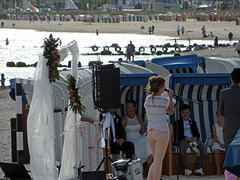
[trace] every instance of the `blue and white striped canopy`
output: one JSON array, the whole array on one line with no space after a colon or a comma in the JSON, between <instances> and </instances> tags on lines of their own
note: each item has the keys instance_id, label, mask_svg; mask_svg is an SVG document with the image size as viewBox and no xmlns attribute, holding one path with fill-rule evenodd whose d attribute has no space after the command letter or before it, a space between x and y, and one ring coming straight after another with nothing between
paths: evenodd
<instances>
[{"instance_id":1,"label":"blue and white striped canopy","mask_svg":"<svg viewBox=\"0 0 240 180\"><path fill-rule=\"evenodd\" d=\"M125 115L125 102L131 99L135 100L137 104L137 111L136 113L143 117L144 120L145 114L144 106L143 106L147 93L145 90L145 88L148 82L150 76L156 76L158 75L154 73L150 73L148 74L122 74L120 75L121 95L121 103L119 111L121 111L119 113L121 116Z\"/></svg>"},{"instance_id":2,"label":"blue and white striped canopy","mask_svg":"<svg viewBox=\"0 0 240 180\"><path fill-rule=\"evenodd\" d=\"M179 111L179 107L183 104L189 104L191 108L191 118L197 122L198 129L199 129L202 141L204 142L207 136L211 132L212 134L212 125L217 122L216 112L218 108L219 104L219 99L220 91L224 88L228 87L230 84L230 74L172 74L169 79L169 88L173 89L175 97L177 100L177 102L174 115L170 116L171 123L173 123L180 118Z\"/></svg>"},{"instance_id":3,"label":"blue and white striped canopy","mask_svg":"<svg viewBox=\"0 0 240 180\"><path fill-rule=\"evenodd\" d=\"M198 66L202 68L203 72L206 72L206 66L205 59L204 57L200 57L195 54L191 54L193 55L184 55L182 56L168 57L154 58L150 61L167 69L171 74L182 73L197 73L197 68Z\"/></svg>"}]
</instances>

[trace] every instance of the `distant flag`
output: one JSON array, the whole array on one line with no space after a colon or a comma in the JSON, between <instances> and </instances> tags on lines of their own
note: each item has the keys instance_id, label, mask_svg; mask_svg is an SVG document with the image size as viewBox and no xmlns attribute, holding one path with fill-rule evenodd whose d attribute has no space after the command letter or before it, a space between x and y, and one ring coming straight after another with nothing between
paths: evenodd
<instances>
[{"instance_id":1,"label":"distant flag","mask_svg":"<svg viewBox=\"0 0 240 180\"><path fill-rule=\"evenodd\" d=\"M35 11L35 7L33 3L32 5L33 11Z\"/></svg>"},{"instance_id":2,"label":"distant flag","mask_svg":"<svg viewBox=\"0 0 240 180\"><path fill-rule=\"evenodd\" d=\"M177 1L177 5L179 5L179 1Z\"/></svg>"},{"instance_id":3,"label":"distant flag","mask_svg":"<svg viewBox=\"0 0 240 180\"><path fill-rule=\"evenodd\" d=\"M69 9L69 5L68 3L67 9Z\"/></svg>"},{"instance_id":4,"label":"distant flag","mask_svg":"<svg viewBox=\"0 0 240 180\"><path fill-rule=\"evenodd\" d=\"M101 5L101 9L103 9L102 4L101 2L100 7Z\"/></svg>"}]
</instances>

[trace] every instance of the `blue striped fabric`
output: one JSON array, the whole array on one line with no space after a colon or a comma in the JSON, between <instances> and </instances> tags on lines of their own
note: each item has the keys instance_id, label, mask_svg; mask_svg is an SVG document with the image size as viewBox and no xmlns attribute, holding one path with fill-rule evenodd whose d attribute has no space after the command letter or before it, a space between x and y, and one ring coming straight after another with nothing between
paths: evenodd
<instances>
[{"instance_id":1,"label":"blue striped fabric","mask_svg":"<svg viewBox=\"0 0 240 180\"><path fill-rule=\"evenodd\" d=\"M172 74L179 73L197 73L197 68L198 66L202 68L203 72L206 72L205 69L206 68L205 59L204 57L200 57L195 54L191 54L193 55L185 55L181 56L169 57L153 58L151 61L151 62L159 65L165 68L170 71L173 70L173 73L169 72ZM191 69L190 71L188 70ZM185 71L187 72L184 72Z\"/></svg>"},{"instance_id":2,"label":"blue striped fabric","mask_svg":"<svg viewBox=\"0 0 240 180\"><path fill-rule=\"evenodd\" d=\"M137 105L137 109L136 113L141 116L142 116L143 120L147 119L145 117L144 102L148 92L145 91L145 88L148 82L149 77L153 76L157 76L157 74L155 73L149 73L147 74L122 74L120 75L121 95L121 102L120 109L118 109L118 114L121 116L125 115L125 102L128 100L132 99L136 101Z\"/></svg>"},{"instance_id":3,"label":"blue striped fabric","mask_svg":"<svg viewBox=\"0 0 240 180\"><path fill-rule=\"evenodd\" d=\"M136 113L137 114L143 117L144 120L145 114L144 103L147 93L145 90L145 85L139 85L137 86L121 86L121 105L118 114L122 116L125 115L125 102L130 99L131 99L135 100L137 104L137 108Z\"/></svg>"},{"instance_id":4,"label":"blue striped fabric","mask_svg":"<svg viewBox=\"0 0 240 180\"><path fill-rule=\"evenodd\" d=\"M172 124L176 120L180 118L179 111L179 107L183 104L189 104L191 108L191 118L197 122L197 124L201 137L202 142L205 142L206 138L210 131L212 134L212 125L217 122L216 112L218 108L219 101L219 97L221 89L226 87L228 85L194 85L182 84L178 83L174 88L175 94L178 95L177 100L178 100L177 105L175 108L176 110L174 115L170 117Z\"/></svg>"},{"instance_id":5,"label":"blue striped fabric","mask_svg":"<svg viewBox=\"0 0 240 180\"><path fill-rule=\"evenodd\" d=\"M169 69L169 73L172 74L185 73L194 73L193 69L191 68L184 68L180 69Z\"/></svg>"}]
</instances>

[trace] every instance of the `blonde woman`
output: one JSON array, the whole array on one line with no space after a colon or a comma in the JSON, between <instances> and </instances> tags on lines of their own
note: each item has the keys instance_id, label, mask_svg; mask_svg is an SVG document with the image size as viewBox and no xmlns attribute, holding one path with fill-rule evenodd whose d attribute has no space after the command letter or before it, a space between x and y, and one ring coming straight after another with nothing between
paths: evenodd
<instances>
[{"instance_id":1,"label":"blonde woman","mask_svg":"<svg viewBox=\"0 0 240 180\"><path fill-rule=\"evenodd\" d=\"M169 98L164 97L160 96L165 92L165 79L160 76L151 76L148 83L146 89L153 93L151 95L147 96L144 105L146 111L148 123L148 140L152 153L154 160L150 168L147 179L150 180L159 180L161 176L162 168L162 164L166 151L169 140L169 130L168 123L166 119L166 114L172 115L174 112L173 96L173 92L171 89L167 90Z\"/></svg>"}]
</instances>

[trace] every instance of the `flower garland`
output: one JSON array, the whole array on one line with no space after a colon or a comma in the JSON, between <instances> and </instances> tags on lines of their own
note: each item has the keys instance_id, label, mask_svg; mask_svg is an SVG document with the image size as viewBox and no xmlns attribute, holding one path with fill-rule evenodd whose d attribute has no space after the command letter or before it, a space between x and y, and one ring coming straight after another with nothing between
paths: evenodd
<instances>
[{"instance_id":1,"label":"flower garland","mask_svg":"<svg viewBox=\"0 0 240 180\"><path fill-rule=\"evenodd\" d=\"M69 74L67 77L68 81L68 85L67 87L69 91L69 95L70 103L69 105L70 109L76 113L79 113L81 116L85 111L85 107L81 102L81 98L79 94L78 93L79 88L76 88L76 82L75 78L71 75Z\"/></svg>"},{"instance_id":2,"label":"flower garland","mask_svg":"<svg viewBox=\"0 0 240 180\"><path fill-rule=\"evenodd\" d=\"M61 42L58 37L57 39L53 38L52 34L50 34L49 39L45 38L44 41L44 45L41 47L44 47L44 51L43 56L48 60L46 64L48 66L49 70L49 79L50 83L55 82L57 80L59 80L59 72L57 68L60 63L60 56L57 49L58 45L61 45Z\"/></svg>"}]
</instances>

